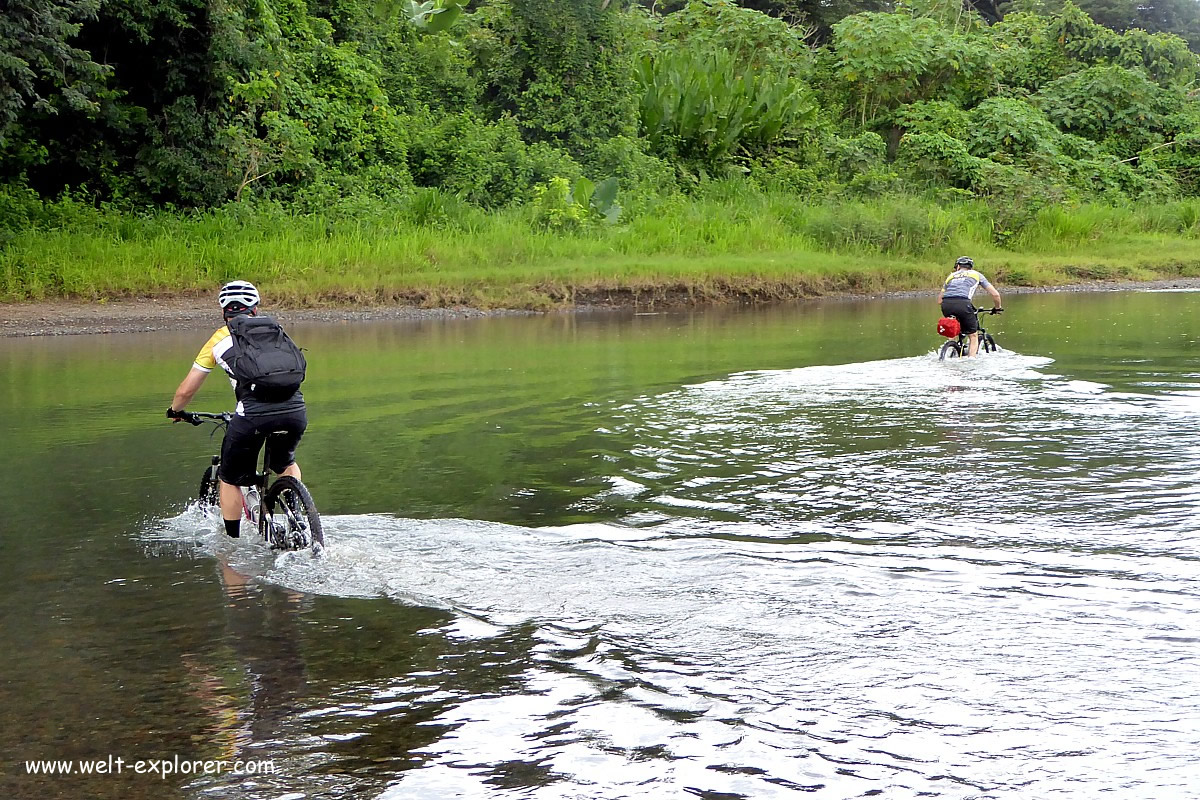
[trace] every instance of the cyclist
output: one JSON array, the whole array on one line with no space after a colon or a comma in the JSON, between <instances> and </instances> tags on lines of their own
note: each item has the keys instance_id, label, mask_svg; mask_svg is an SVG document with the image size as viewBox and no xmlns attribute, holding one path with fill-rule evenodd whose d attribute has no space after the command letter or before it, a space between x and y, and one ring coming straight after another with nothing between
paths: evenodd
<instances>
[{"instance_id":1,"label":"cyclist","mask_svg":"<svg viewBox=\"0 0 1200 800\"><path fill-rule=\"evenodd\" d=\"M231 537L239 537L243 495L237 487L254 484L258 455L268 434L281 434L272 444L270 470L282 475L289 475L301 480L301 470L295 460L295 450L307 426L305 401L299 389L285 399L269 402L255 398L248 387L239 386L229 362L234 342L228 326L229 321L239 315L258 316L260 297L255 285L245 281L233 281L220 288L218 300L226 324L214 333L200 351L187 375L180 384L167 411L167 417L177 422L184 418L183 411L213 369L219 366L228 376L234 388L237 405L223 440L218 473L221 511L226 533Z\"/></svg>"},{"instance_id":2,"label":"cyclist","mask_svg":"<svg viewBox=\"0 0 1200 800\"><path fill-rule=\"evenodd\" d=\"M957 259L954 266L954 270L946 279L939 294L938 299L943 316L956 318L960 323L962 332L968 336L968 356L975 356L979 346L978 332L979 328L976 310L971 301L976 289L982 286L993 299L996 312L1002 311L1002 303L1001 296L994 286L979 272L974 269L973 259L965 256Z\"/></svg>"}]
</instances>

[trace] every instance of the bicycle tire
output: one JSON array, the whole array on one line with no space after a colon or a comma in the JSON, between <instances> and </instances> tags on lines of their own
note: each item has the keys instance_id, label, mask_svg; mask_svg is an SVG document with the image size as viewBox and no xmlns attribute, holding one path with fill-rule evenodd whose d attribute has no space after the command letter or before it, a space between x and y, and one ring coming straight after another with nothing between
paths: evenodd
<instances>
[{"instance_id":1,"label":"bicycle tire","mask_svg":"<svg viewBox=\"0 0 1200 800\"><path fill-rule=\"evenodd\" d=\"M939 352L939 360L944 360L947 358L955 358L960 357L961 354L958 343L954 341L949 341L944 343Z\"/></svg>"},{"instance_id":2,"label":"bicycle tire","mask_svg":"<svg viewBox=\"0 0 1200 800\"><path fill-rule=\"evenodd\" d=\"M279 549L296 550L310 548L317 554L324 548L324 536L320 518L311 494L302 482L291 476L280 476L269 488L265 498L266 522L265 529L274 533L271 544Z\"/></svg>"},{"instance_id":3,"label":"bicycle tire","mask_svg":"<svg viewBox=\"0 0 1200 800\"><path fill-rule=\"evenodd\" d=\"M214 466L208 466L205 471L202 478L197 496L199 504L203 507L213 507L219 505L219 490L217 482L214 475Z\"/></svg>"},{"instance_id":4,"label":"bicycle tire","mask_svg":"<svg viewBox=\"0 0 1200 800\"><path fill-rule=\"evenodd\" d=\"M991 335L985 335L982 343L985 350L985 352L993 353L997 351L998 347L994 339Z\"/></svg>"}]
</instances>

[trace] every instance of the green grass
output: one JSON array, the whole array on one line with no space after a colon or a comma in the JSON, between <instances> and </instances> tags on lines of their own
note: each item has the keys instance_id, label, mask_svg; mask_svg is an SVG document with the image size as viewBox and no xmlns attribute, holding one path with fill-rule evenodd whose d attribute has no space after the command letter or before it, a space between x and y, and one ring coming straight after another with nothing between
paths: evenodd
<instances>
[{"instance_id":1,"label":"green grass","mask_svg":"<svg viewBox=\"0 0 1200 800\"><path fill-rule=\"evenodd\" d=\"M786 195L715 189L704 195L643 203L625 223L573 232L548 231L538 225L529 206L486 213L466 204L418 195L408 206L388 207L366 203L334 208L321 215L296 216L277 206L236 205L197 214L130 214L80 207L58 213L56 226L10 233L0 248L0 300L17 301L58 298L95 299L208 291L228 279L243 278L260 283L275 302L296 305L404 303L542 308L588 300L714 302L726 299L782 299L840 292L889 291L935 287L957 255L968 254L999 284L1048 286L1096 279L1131 280L1200 275L1200 201L1128 208L1094 205L1044 208L1001 247L993 241L991 212L985 203L972 201L943 205L913 197L821 201Z\"/></svg>"}]
</instances>

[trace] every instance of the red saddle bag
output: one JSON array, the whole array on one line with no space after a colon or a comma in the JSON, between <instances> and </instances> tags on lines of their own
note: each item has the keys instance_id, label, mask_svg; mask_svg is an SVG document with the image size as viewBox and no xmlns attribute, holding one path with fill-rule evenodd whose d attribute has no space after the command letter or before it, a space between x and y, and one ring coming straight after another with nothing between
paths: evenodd
<instances>
[{"instance_id":1,"label":"red saddle bag","mask_svg":"<svg viewBox=\"0 0 1200 800\"><path fill-rule=\"evenodd\" d=\"M937 327L937 331L939 335L949 338L955 338L961 333L961 326L959 320L953 317L943 317L938 320Z\"/></svg>"}]
</instances>

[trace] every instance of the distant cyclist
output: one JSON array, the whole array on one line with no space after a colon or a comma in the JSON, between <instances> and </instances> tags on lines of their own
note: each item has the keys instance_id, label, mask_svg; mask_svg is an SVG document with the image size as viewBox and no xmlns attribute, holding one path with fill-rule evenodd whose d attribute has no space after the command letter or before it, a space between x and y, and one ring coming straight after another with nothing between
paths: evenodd
<instances>
[{"instance_id":1,"label":"distant cyclist","mask_svg":"<svg viewBox=\"0 0 1200 800\"><path fill-rule=\"evenodd\" d=\"M959 321L962 333L967 334L969 345L968 356L975 356L979 346L978 332L979 326L975 308L972 303L974 292L981 286L989 293L997 310L1001 310L1002 303L1001 296L992 284L981 273L974 269L973 259L964 256L957 259L954 266L954 270L944 281L938 300L943 316L953 317Z\"/></svg>"},{"instance_id":2,"label":"distant cyclist","mask_svg":"<svg viewBox=\"0 0 1200 800\"><path fill-rule=\"evenodd\" d=\"M298 383L303 380L304 358L270 317L259 317L260 296L254 284L243 281L233 281L220 288L218 300L226 324L216 331L199 352L189 372L177 389L167 413L168 418L178 421L186 416L183 411L214 368L219 366L228 376L234 388L237 406L222 443L219 469L220 505L226 533L238 538L242 511L242 496L238 486L253 485L259 453L268 434L280 433L271 450L271 471L301 479L301 470L295 460L295 450L307 426L306 405ZM281 386L267 386L268 380L253 382L246 373L260 362L269 362L276 368L272 373L286 375Z\"/></svg>"}]
</instances>

